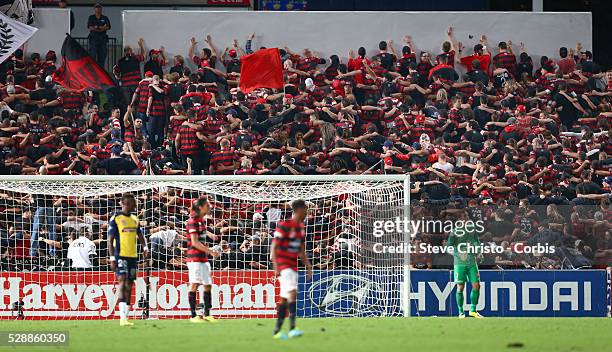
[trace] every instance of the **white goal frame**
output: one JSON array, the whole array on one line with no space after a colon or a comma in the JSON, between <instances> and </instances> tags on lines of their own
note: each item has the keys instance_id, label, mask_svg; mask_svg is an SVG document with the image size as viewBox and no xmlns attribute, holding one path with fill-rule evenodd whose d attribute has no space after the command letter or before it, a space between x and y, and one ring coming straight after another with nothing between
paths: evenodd
<instances>
[{"instance_id":1,"label":"white goal frame","mask_svg":"<svg viewBox=\"0 0 612 352\"><path fill-rule=\"evenodd\" d=\"M384 175L222 175L102 175L5 175L0 177L0 183L9 182L75 182L80 183L95 182L208 182L212 183L217 182L315 182L348 182L352 181L361 182L367 181L380 182L403 182L403 213L404 219L410 219L410 176L406 174L386 174ZM403 274L402 291L400 302L404 317L410 317L411 287L411 280L410 251L404 249L402 270ZM410 231L404 233L403 241L406 247L411 241Z\"/></svg>"}]
</instances>

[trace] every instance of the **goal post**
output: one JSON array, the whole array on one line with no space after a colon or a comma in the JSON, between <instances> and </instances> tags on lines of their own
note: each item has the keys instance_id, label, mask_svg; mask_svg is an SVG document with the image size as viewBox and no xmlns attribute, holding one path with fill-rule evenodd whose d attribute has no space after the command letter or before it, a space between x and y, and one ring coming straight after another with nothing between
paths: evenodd
<instances>
[{"instance_id":1,"label":"goal post","mask_svg":"<svg viewBox=\"0 0 612 352\"><path fill-rule=\"evenodd\" d=\"M406 250L404 253L403 274L402 291L402 309L404 317L411 317L411 312L410 306L411 298L411 279L410 270L411 266L410 255L410 251ZM402 214L405 221L411 219L410 214L410 182L407 176L403 181L403 209ZM411 243L411 233L405 230L403 238L403 242L405 245Z\"/></svg>"},{"instance_id":2,"label":"goal post","mask_svg":"<svg viewBox=\"0 0 612 352\"><path fill-rule=\"evenodd\" d=\"M227 318L274 317L279 288L269 260L269 245L277 222L290 216L290 203L297 198L307 200L310 212L305 222L307 255L315 267L313 278L307 278L302 270L299 279L298 314L302 317L387 316L410 316L410 253L381 250L381 248L398 248L411 242L410 233L391 226L400 218L410 219L410 181L408 175L375 175L223 176L14 176L3 176L0 182L0 249L2 257L0 279L0 319L109 319L118 316L115 276L109 269L106 235L108 219L120 209L119 201L124 193L133 193L137 200L136 214L149 245L150 257L145 259L139 247L138 275L130 302L132 317L168 318L185 318L189 315L185 255L185 226L192 200L205 196L211 202L211 212L206 221L209 232L208 245L221 255L211 261L213 269L213 315Z\"/></svg>"}]
</instances>

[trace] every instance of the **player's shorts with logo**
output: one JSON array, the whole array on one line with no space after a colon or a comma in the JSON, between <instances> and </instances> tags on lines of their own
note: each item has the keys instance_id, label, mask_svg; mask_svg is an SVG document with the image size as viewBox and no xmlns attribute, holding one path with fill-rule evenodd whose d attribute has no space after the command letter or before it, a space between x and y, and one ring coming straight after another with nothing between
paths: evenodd
<instances>
[{"instance_id":1,"label":"player's shorts with logo","mask_svg":"<svg viewBox=\"0 0 612 352\"><path fill-rule=\"evenodd\" d=\"M472 283L476 282L480 282L478 267L477 265L454 265L454 279L455 283L462 284L467 281Z\"/></svg>"},{"instance_id":2,"label":"player's shorts with logo","mask_svg":"<svg viewBox=\"0 0 612 352\"><path fill-rule=\"evenodd\" d=\"M187 262L189 281L190 285L192 283L207 285L212 285L210 262Z\"/></svg>"},{"instance_id":3,"label":"player's shorts with logo","mask_svg":"<svg viewBox=\"0 0 612 352\"><path fill-rule=\"evenodd\" d=\"M289 298L289 292L297 290L298 276L298 272L290 268L287 268L280 271L279 281L280 285L280 297L285 298Z\"/></svg>"},{"instance_id":4,"label":"player's shorts with logo","mask_svg":"<svg viewBox=\"0 0 612 352\"><path fill-rule=\"evenodd\" d=\"M118 257L116 264L116 276L122 276L130 280L135 280L137 275L137 271L138 263L137 258Z\"/></svg>"}]
</instances>

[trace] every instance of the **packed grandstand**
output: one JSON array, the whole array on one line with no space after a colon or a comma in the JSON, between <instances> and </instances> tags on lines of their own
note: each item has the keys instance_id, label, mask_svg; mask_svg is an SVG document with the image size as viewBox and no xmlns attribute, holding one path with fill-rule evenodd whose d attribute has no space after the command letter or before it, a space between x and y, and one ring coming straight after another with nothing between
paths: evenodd
<instances>
[{"instance_id":1,"label":"packed grandstand","mask_svg":"<svg viewBox=\"0 0 612 352\"><path fill-rule=\"evenodd\" d=\"M246 93L240 91L240 57L261 49L266 42L255 43L251 35L246 42L218 43L209 35L201 45L194 37L184 54L166 58L164 48L147 48L143 38L137 48L126 47L112 71L117 86L102 94L71 91L53 82L51 75L60 63L54 52L26 54L19 50L0 66L2 89L0 136L0 175L315 175L410 174L412 217L454 219L462 211L486 224L481 241L504 245L544 243L554 244L561 250L543 255L521 254L511 250L485 256L482 266L510 268L561 268L604 267L612 261L612 240L610 220L612 88L612 72L600 69L590 52L580 46L564 48L534 63L524 45L510 42L488 43L486 35L471 49L456 41L450 28L438 54L420 51L408 35L403 46L381 40L378 52L367 52L363 47L327 58L317 57L315 50L299 50L299 42L279 50L284 71L284 89L259 89ZM93 242L91 263L78 269L102 270L108 265L105 238L109 216L120 207L117 196L85 199L0 191L0 232L3 270L56 270L76 267L68 252L71 243L84 235ZM210 223L210 242L223 254L212 262L218 270L269 270L269 243L276 222L289 207L286 203L246 204L215 195L212 200L215 223ZM185 223L189 203L201 194L171 188L138 195L140 216L152 250L151 266L159 270L185 267ZM350 217L351 208L340 198L314 201L312 215L307 219L308 253L317 269L362 268L372 264L343 220ZM414 268L449 268L453 256L421 253L410 258ZM418 241L442 245L446 239L446 233L422 233Z\"/></svg>"}]
</instances>

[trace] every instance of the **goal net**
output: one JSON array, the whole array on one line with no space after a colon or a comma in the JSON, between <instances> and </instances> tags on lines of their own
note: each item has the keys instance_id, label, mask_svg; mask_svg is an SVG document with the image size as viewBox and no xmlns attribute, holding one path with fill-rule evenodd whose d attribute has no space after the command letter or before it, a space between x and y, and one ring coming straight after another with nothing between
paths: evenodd
<instances>
[{"instance_id":1,"label":"goal net","mask_svg":"<svg viewBox=\"0 0 612 352\"><path fill-rule=\"evenodd\" d=\"M407 176L283 176L279 177L241 176L218 177L196 176L116 176L85 177L75 176L5 177L0 184L0 236L1 242L0 319L109 319L118 317L115 274L110 270L107 249L107 231L109 218L120 209L120 199L124 193L133 193L137 200L136 212L152 255L145 259L139 247L138 274L131 299L130 318L187 318L189 314L185 226L192 201L205 195L211 204L211 211L206 222L209 230L208 244L221 255L213 261L212 314L218 317L274 317L279 290L269 257L271 238L277 222L291 216L290 205L294 199L305 199L309 206L309 214L305 222L307 254L315 268L313 277L308 279L302 270L299 276L298 315L302 317L347 316L400 316L410 314L405 307L409 282L407 253L383 253L375 247L382 242L392 247L399 246L409 238L405 232L390 228L381 235L381 224L408 216L409 190Z\"/></svg>"}]
</instances>

